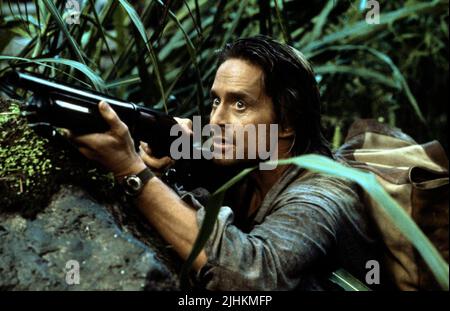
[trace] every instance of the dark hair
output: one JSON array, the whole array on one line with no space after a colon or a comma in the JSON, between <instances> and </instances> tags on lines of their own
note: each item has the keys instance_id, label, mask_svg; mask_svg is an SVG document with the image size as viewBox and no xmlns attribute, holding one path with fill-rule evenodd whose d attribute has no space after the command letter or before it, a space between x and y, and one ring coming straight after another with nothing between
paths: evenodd
<instances>
[{"instance_id":1,"label":"dark hair","mask_svg":"<svg viewBox=\"0 0 450 311\"><path fill-rule=\"evenodd\" d=\"M320 96L318 87L312 67L302 54L289 46L278 42L266 36L259 35L254 37L239 39L232 43L228 44L220 51L218 64L219 66L228 59L242 59L260 67L264 74L264 86L266 94L272 99L278 123L283 127L291 126L297 135L292 150L295 156L306 153L315 153L332 157L328 142L324 137L321 123Z\"/></svg>"}]
</instances>

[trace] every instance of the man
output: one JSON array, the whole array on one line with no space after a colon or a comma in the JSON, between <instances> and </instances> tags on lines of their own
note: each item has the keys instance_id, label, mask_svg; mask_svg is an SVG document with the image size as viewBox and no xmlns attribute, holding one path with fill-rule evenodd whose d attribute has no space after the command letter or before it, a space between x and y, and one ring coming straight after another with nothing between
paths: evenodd
<instances>
[{"instance_id":1,"label":"man","mask_svg":"<svg viewBox=\"0 0 450 311\"><path fill-rule=\"evenodd\" d=\"M205 247L194 263L197 281L207 289L222 290L246 289L265 290L285 290L292 289L319 290L330 289L330 284L327 280L332 270L341 267L347 269L364 281L366 260L376 259L366 213L358 197L357 188L350 182L306 171L295 166L278 166L272 170L256 170L234 190L230 205L221 208L214 230ZM278 159L312 153L333 157L321 131L319 93L312 68L302 55L291 48L266 37L258 36L239 40L225 47L220 56L219 65L211 91L211 105L210 124L225 128L226 124L241 126L252 124L278 124L277 149ZM180 196L146 170L146 164L156 170L170 163L170 159L157 159L146 153L137 154L126 126L106 103L99 103L100 112L111 127L109 132L73 137L84 155L99 162L113 173L120 183L127 176L140 174L144 184L136 198L136 205L148 220L183 259L187 259L198 233L206 211L193 196ZM217 165L226 167L253 165L258 159L214 159ZM220 153L231 148L236 153L236 141L218 137L213 144ZM246 155L249 147L247 140L243 146ZM186 120L178 120L186 126Z\"/></svg>"}]
</instances>

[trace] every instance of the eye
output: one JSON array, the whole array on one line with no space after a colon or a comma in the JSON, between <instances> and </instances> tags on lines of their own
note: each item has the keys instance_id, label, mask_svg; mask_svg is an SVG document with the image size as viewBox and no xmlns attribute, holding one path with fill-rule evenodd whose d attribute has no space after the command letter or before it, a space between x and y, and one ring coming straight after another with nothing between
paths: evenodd
<instances>
[{"instance_id":1,"label":"eye","mask_svg":"<svg viewBox=\"0 0 450 311\"><path fill-rule=\"evenodd\" d=\"M215 108L218 106L219 106L220 102L220 99L218 97L214 97L216 98L213 98L212 103L212 107Z\"/></svg>"},{"instance_id":2,"label":"eye","mask_svg":"<svg viewBox=\"0 0 450 311\"><path fill-rule=\"evenodd\" d=\"M235 106L237 110L241 110L241 111L246 109L246 105L243 101L239 100L235 103Z\"/></svg>"}]
</instances>

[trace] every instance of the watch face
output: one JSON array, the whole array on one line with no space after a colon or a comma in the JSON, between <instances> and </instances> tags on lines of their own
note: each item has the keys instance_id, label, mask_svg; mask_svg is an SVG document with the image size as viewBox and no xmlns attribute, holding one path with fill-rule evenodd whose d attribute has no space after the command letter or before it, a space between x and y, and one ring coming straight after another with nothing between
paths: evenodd
<instances>
[{"instance_id":1,"label":"watch face","mask_svg":"<svg viewBox=\"0 0 450 311\"><path fill-rule=\"evenodd\" d=\"M124 184L125 192L130 195L134 195L138 193L141 190L142 186L142 182L140 178L134 175L127 177Z\"/></svg>"}]
</instances>

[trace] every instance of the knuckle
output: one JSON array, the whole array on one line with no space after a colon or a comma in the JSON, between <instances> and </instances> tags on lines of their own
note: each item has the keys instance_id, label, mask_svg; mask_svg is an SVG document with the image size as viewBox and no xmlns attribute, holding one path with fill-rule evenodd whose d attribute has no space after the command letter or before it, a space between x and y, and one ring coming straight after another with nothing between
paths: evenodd
<instances>
[{"instance_id":1,"label":"knuckle","mask_svg":"<svg viewBox=\"0 0 450 311\"><path fill-rule=\"evenodd\" d=\"M120 136L125 136L128 132L129 131L128 127L125 123L121 122L117 130L117 134Z\"/></svg>"}]
</instances>

